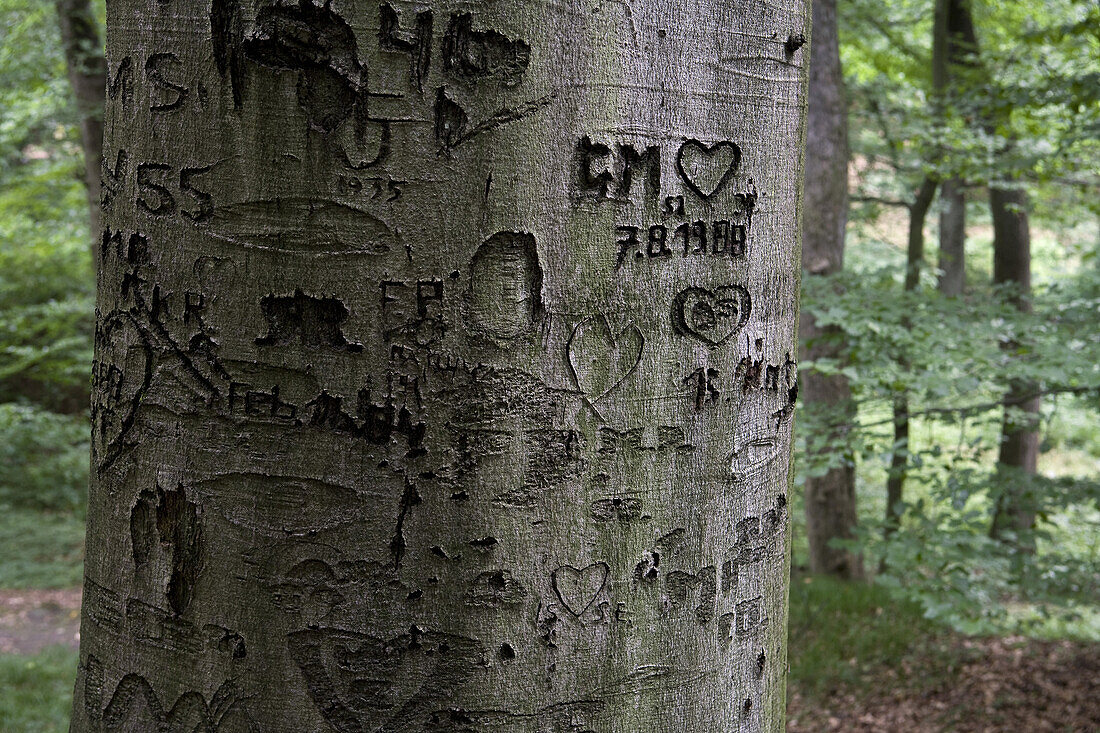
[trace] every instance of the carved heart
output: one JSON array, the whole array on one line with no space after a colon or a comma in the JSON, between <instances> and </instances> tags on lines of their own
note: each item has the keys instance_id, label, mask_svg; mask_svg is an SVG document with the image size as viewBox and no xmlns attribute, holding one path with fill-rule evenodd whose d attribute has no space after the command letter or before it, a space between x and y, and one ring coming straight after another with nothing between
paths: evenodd
<instances>
[{"instance_id":1,"label":"carved heart","mask_svg":"<svg viewBox=\"0 0 1100 733\"><path fill-rule=\"evenodd\" d=\"M739 332L747 322L751 311L751 301L747 289L736 285L729 285L709 290L693 286L682 291L674 298L672 306L672 322L676 333L693 337L711 346L723 343Z\"/></svg>"},{"instance_id":2,"label":"carved heart","mask_svg":"<svg viewBox=\"0 0 1100 733\"><path fill-rule=\"evenodd\" d=\"M581 321L574 329L568 342L568 359L571 373L577 387L594 402L602 398L622 384L640 363L644 342L644 338L640 330L632 323L615 333L604 316L594 316Z\"/></svg>"},{"instance_id":3,"label":"carved heart","mask_svg":"<svg viewBox=\"0 0 1100 733\"><path fill-rule=\"evenodd\" d=\"M103 319L96 332L96 357L93 367L93 386L92 421L93 443L96 465L102 470L118 457L126 446L126 436L133 426L135 414L152 379L153 354L133 316L127 312L116 311Z\"/></svg>"},{"instance_id":4,"label":"carved heart","mask_svg":"<svg viewBox=\"0 0 1100 733\"><path fill-rule=\"evenodd\" d=\"M611 570L606 563L598 562L581 569L566 565L557 568L551 575L553 589L563 606L574 616L579 617L589 609L605 586Z\"/></svg>"},{"instance_id":5,"label":"carved heart","mask_svg":"<svg viewBox=\"0 0 1100 733\"><path fill-rule=\"evenodd\" d=\"M427 706L452 695L484 662L485 651L475 639L425 630L413 626L408 634L387 640L340 629L318 628L295 631L287 636L289 651L300 669L310 695L318 709L335 730L364 732L371 731L412 730L415 722L423 719Z\"/></svg>"},{"instance_id":6,"label":"carved heart","mask_svg":"<svg viewBox=\"0 0 1100 733\"><path fill-rule=\"evenodd\" d=\"M727 141L719 142L709 147L696 140L688 140L681 146L677 155L676 164L677 171L688 187L701 198L706 199L712 196L725 185L738 169L741 159L741 151L737 145Z\"/></svg>"}]
</instances>

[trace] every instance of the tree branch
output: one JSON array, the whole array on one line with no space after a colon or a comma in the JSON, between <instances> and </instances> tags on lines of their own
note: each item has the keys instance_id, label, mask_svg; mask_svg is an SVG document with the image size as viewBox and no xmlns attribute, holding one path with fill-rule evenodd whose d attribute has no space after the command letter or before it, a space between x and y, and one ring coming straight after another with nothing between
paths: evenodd
<instances>
[{"instance_id":1,"label":"tree branch","mask_svg":"<svg viewBox=\"0 0 1100 733\"><path fill-rule=\"evenodd\" d=\"M1025 394L1015 395L1011 398L1003 398L998 400L959 407L935 407L918 410L912 410L881 420L868 423L856 424L847 423L836 427L850 429L864 429L884 425L893 424L898 417L904 417L908 418L935 415L943 415L956 414L963 417L1004 406L1011 406L1025 403L1037 397L1062 394L1086 394L1094 392L1100 392L1100 386L1088 386L1090 387L1062 388L1035 391Z\"/></svg>"},{"instance_id":2,"label":"tree branch","mask_svg":"<svg viewBox=\"0 0 1100 733\"><path fill-rule=\"evenodd\" d=\"M911 210L913 206L912 202L905 201L874 196L851 195L850 200L854 202L865 203L876 203L881 205L908 209Z\"/></svg>"}]
</instances>

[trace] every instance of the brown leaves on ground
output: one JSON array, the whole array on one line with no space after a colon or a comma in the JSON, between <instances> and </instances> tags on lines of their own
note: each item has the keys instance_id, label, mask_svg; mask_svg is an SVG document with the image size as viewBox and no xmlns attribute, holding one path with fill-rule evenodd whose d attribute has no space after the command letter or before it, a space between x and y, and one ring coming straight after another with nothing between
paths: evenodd
<instances>
[{"instance_id":1,"label":"brown leaves on ground","mask_svg":"<svg viewBox=\"0 0 1100 733\"><path fill-rule=\"evenodd\" d=\"M1100 645L1041 641L1012 637L1008 638L964 639L957 642L957 668L932 686L914 690L901 686L886 687L870 686L864 690L839 690L823 700L811 699L792 689L788 709L788 732L795 733L842 731L846 733L952 731L969 733L1063 731L1100 732Z\"/></svg>"}]
</instances>

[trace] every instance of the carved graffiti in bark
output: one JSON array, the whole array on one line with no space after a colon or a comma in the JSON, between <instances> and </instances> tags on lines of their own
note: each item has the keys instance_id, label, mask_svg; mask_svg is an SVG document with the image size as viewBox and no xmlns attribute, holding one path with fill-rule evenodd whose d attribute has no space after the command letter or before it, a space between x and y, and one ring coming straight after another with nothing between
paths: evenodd
<instances>
[{"instance_id":1,"label":"carved graffiti in bark","mask_svg":"<svg viewBox=\"0 0 1100 733\"><path fill-rule=\"evenodd\" d=\"M689 287L679 292L672 302L672 320L674 331L678 334L694 338L710 346L716 346L729 340L743 329L751 314L751 299L747 290L740 285L728 285L710 289L699 287Z\"/></svg>"}]
</instances>

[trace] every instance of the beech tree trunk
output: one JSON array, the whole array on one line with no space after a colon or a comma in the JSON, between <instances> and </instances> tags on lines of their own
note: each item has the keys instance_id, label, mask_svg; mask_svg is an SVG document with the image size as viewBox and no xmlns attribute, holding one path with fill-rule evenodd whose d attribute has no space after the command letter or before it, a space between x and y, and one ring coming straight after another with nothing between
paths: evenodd
<instances>
[{"instance_id":1,"label":"beech tree trunk","mask_svg":"<svg viewBox=\"0 0 1100 733\"><path fill-rule=\"evenodd\" d=\"M976 34L968 0L936 0L933 39L933 85L940 115L945 118L962 100L965 94L965 87L960 76L960 70L972 65L970 57L978 51ZM940 189L939 248L938 266L940 270L938 285L940 291L947 296L960 296L965 288L966 201L964 183L960 178L953 176L943 182Z\"/></svg>"},{"instance_id":2,"label":"beech tree trunk","mask_svg":"<svg viewBox=\"0 0 1100 733\"><path fill-rule=\"evenodd\" d=\"M785 704L789 465L794 400L807 10L801 2L443 2L214 2L209 5L114 0L109 7L106 215L100 258L91 487L80 667L74 700L73 731L782 731Z\"/></svg>"},{"instance_id":3,"label":"beech tree trunk","mask_svg":"<svg viewBox=\"0 0 1100 733\"><path fill-rule=\"evenodd\" d=\"M943 182L940 189L939 238L939 248L938 265L939 269L938 288L945 295L952 297L961 296L965 289L966 197L963 182L956 177Z\"/></svg>"},{"instance_id":4,"label":"beech tree trunk","mask_svg":"<svg viewBox=\"0 0 1100 733\"><path fill-rule=\"evenodd\" d=\"M902 513L898 508L904 497L904 485L909 467L910 405L908 390L903 390L893 397L893 415L894 443L887 477L884 534L887 538L895 532L900 524ZM907 246L907 264L904 288L906 292L915 291L919 286L924 259L924 225L936 191L937 185L934 179L925 176L909 209L908 241ZM909 325L903 318L903 324L907 329ZM907 359L901 366L908 368Z\"/></svg>"},{"instance_id":5,"label":"beech tree trunk","mask_svg":"<svg viewBox=\"0 0 1100 733\"><path fill-rule=\"evenodd\" d=\"M802 267L811 275L830 275L842 269L848 204L847 167L848 163L847 110L840 59L835 0L816 0L813 4L813 40L810 70L805 181L805 213L803 218ZM805 507L810 569L814 572L855 578L862 575L862 560L857 554L829 546L832 540L850 538L857 522L854 463L849 462L820 476L805 479ZM828 410L832 424L847 426L855 423L855 407L847 378L840 375L828 376L804 372L801 380L804 403ZM838 329L819 329L812 316L803 312L799 326L804 359L836 358ZM831 437L841 442L847 428L837 428Z\"/></svg>"},{"instance_id":6,"label":"beech tree trunk","mask_svg":"<svg viewBox=\"0 0 1100 733\"><path fill-rule=\"evenodd\" d=\"M81 121L81 137L85 163L85 180L90 216L91 231L95 238L100 230L102 156L103 152L103 112L106 78L105 62L95 18L89 0L56 0L60 32L70 84L73 91Z\"/></svg>"},{"instance_id":7,"label":"beech tree trunk","mask_svg":"<svg viewBox=\"0 0 1100 733\"><path fill-rule=\"evenodd\" d=\"M1035 527L1034 501L1027 496L1026 476L1036 473L1039 448L1039 414L1041 405L1037 385L1026 381L1013 381L1004 397L1004 412L998 462L1001 491L995 504L990 533L994 537L1007 539L1008 532L1025 532ZM1014 303L1020 311L1031 312L1031 244L1027 192L1022 188L992 182L989 189L990 209L994 232L993 251L993 284L1015 286ZM959 3L962 12L957 21L959 51L978 54L978 41L966 0L952 0ZM982 111L981 120L989 135L997 132L997 122L1006 122L1004 110ZM974 64L984 79L991 72L975 60ZM1025 548L1033 547L1031 538L1026 538L1022 543ZM1006 349L1015 350L1018 345L1010 342ZM1009 138L1009 147L1015 143Z\"/></svg>"},{"instance_id":8,"label":"beech tree trunk","mask_svg":"<svg viewBox=\"0 0 1100 733\"><path fill-rule=\"evenodd\" d=\"M1028 198L1024 190L993 186L990 190L990 201L994 230L994 283L999 284L1014 284L1017 288L1015 304L1022 311L1031 312L1030 230L1027 212ZM1025 381L1013 382L1004 399L1004 414L998 464L1029 475L1036 473L1039 448L1038 419L1041 403L1035 384ZM1002 491L996 504L991 529L991 536L1003 537L1009 532L1027 531L1034 527L1035 511L1017 471L1001 471Z\"/></svg>"}]
</instances>

